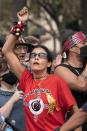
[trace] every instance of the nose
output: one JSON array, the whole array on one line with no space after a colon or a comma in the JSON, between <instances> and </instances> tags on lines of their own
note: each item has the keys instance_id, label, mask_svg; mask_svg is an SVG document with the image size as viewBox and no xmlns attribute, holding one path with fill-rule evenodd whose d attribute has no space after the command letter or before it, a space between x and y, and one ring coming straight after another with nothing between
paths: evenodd
<instances>
[{"instance_id":1,"label":"nose","mask_svg":"<svg viewBox=\"0 0 87 131\"><path fill-rule=\"evenodd\" d=\"M37 54L35 57L35 59L39 59L39 55Z\"/></svg>"},{"instance_id":2,"label":"nose","mask_svg":"<svg viewBox=\"0 0 87 131\"><path fill-rule=\"evenodd\" d=\"M23 48L22 47L20 51L22 54L26 53L25 49Z\"/></svg>"}]
</instances>

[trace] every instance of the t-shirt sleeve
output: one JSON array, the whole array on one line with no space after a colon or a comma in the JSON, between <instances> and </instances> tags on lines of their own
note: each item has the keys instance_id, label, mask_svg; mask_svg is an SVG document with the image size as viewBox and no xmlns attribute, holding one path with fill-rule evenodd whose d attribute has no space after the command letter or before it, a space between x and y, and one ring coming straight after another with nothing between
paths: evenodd
<instances>
[{"instance_id":1,"label":"t-shirt sleeve","mask_svg":"<svg viewBox=\"0 0 87 131\"><path fill-rule=\"evenodd\" d=\"M60 79L60 87L58 91L59 92L59 96L58 94L59 98L60 104L63 109L64 107L64 110L69 111L72 106L77 105L77 104L74 98L68 85L65 81L66 80Z\"/></svg>"},{"instance_id":2,"label":"t-shirt sleeve","mask_svg":"<svg viewBox=\"0 0 87 131\"><path fill-rule=\"evenodd\" d=\"M25 89L26 85L25 87L27 80L29 80L31 78L31 74L29 70L25 69L20 80L19 84L19 88L24 91L25 91Z\"/></svg>"}]
</instances>

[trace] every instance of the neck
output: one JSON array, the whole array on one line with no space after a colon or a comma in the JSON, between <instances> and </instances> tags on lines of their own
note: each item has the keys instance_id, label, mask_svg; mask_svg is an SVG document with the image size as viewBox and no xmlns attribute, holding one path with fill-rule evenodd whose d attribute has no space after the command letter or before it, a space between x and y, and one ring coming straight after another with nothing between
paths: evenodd
<instances>
[{"instance_id":1,"label":"neck","mask_svg":"<svg viewBox=\"0 0 87 131\"><path fill-rule=\"evenodd\" d=\"M66 63L71 65L71 66L80 68L84 65L83 64L80 58L78 53L75 53L71 51L69 54L68 58L66 62Z\"/></svg>"},{"instance_id":2,"label":"neck","mask_svg":"<svg viewBox=\"0 0 87 131\"><path fill-rule=\"evenodd\" d=\"M83 65L81 61L73 58L72 59L68 59L66 62L72 66L75 67L81 68Z\"/></svg>"},{"instance_id":3,"label":"neck","mask_svg":"<svg viewBox=\"0 0 87 131\"><path fill-rule=\"evenodd\" d=\"M47 76L47 72L43 72L39 73L41 72L37 73L33 72L33 79L40 79L38 80L43 79L45 79Z\"/></svg>"}]
</instances>

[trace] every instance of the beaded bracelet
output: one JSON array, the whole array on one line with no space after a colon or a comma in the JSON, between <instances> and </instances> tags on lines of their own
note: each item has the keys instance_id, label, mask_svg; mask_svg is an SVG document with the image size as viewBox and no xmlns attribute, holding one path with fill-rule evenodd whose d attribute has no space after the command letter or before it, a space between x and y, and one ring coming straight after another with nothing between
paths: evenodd
<instances>
[{"instance_id":1,"label":"beaded bracelet","mask_svg":"<svg viewBox=\"0 0 87 131\"><path fill-rule=\"evenodd\" d=\"M10 33L11 33L16 36L20 36L21 34L24 30L25 24L24 24L20 21L16 22L14 22L14 24L12 28L11 29Z\"/></svg>"}]
</instances>

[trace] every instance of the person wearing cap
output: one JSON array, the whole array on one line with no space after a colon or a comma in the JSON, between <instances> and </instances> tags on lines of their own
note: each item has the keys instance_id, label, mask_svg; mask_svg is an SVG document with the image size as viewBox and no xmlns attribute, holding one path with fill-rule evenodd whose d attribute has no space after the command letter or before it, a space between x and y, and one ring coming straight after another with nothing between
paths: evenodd
<instances>
[{"instance_id":1,"label":"person wearing cap","mask_svg":"<svg viewBox=\"0 0 87 131\"><path fill-rule=\"evenodd\" d=\"M23 36L21 35L16 43L16 44L14 48L14 52L22 64L29 69L30 69L29 62L28 63L29 59L29 55L34 46L40 43L39 39L35 38L37 37L31 36Z\"/></svg>"},{"instance_id":2,"label":"person wearing cap","mask_svg":"<svg viewBox=\"0 0 87 131\"><path fill-rule=\"evenodd\" d=\"M81 32L71 32L67 35L69 36L63 41L62 56L63 58L64 59L60 60L59 61L60 62L62 63L58 65L56 65L55 70L54 72L59 76L60 76L64 79L65 79L67 83L68 83L74 97L75 98L79 108L80 107L87 101L87 93L86 95L87 89L87 64L86 60L87 50L87 39L84 33L80 31ZM86 125L83 129L83 131L87 130L87 126ZM57 62L58 62L58 60L57 58Z\"/></svg>"}]
</instances>

